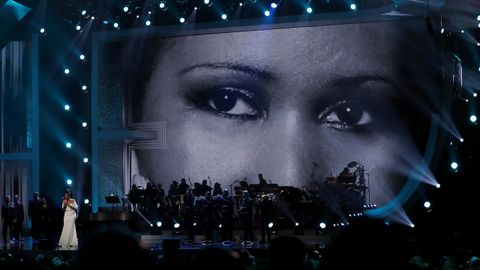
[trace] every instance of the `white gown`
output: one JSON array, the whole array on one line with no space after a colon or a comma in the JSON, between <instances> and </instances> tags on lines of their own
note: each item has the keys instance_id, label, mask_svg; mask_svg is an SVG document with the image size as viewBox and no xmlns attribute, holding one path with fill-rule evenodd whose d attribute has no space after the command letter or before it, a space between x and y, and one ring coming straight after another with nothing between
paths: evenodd
<instances>
[{"instance_id":1,"label":"white gown","mask_svg":"<svg viewBox=\"0 0 480 270\"><path fill-rule=\"evenodd\" d=\"M76 210L78 207L76 201L72 199L73 203L70 205L76 209L73 209L67 206L64 213L64 222L62 231L58 245L60 249L66 249L77 248L78 244L76 229L75 225L76 215ZM66 206L62 201L62 209Z\"/></svg>"}]
</instances>

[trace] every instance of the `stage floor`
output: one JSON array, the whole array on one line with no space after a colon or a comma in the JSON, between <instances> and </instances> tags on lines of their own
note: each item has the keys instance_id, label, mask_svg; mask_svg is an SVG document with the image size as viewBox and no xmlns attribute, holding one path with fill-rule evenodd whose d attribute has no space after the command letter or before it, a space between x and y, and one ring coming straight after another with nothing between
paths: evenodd
<instances>
[{"instance_id":1,"label":"stage floor","mask_svg":"<svg viewBox=\"0 0 480 270\"><path fill-rule=\"evenodd\" d=\"M191 250L197 250L209 247L216 247L235 250L239 250L244 248L251 249L266 249L269 247L269 243L261 244L256 242L251 245L242 245L242 241L243 231L234 231L234 237L236 240L226 245L220 241L220 236L214 233L214 242L210 244L206 244L202 243L204 238L203 235L195 235L195 242L187 242L186 235L173 234L172 230L164 230L160 235L144 234L135 233L134 235L139 241L142 247L148 250L155 251L160 251L162 246L163 240L168 239L177 239L181 241L181 249L186 251ZM22 251L26 251L30 250L35 251L55 251L55 245L57 240L50 239L35 243L30 236L26 236L23 241L10 242L6 243L2 241L0 244L0 250ZM290 230L281 230L276 234L272 235L272 239L279 236L293 236L297 237L303 241L307 249L319 247L324 247L328 241L329 237L323 234L317 234L312 230L305 230L304 234L294 234L294 232ZM260 232L257 231L255 235L256 239L261 239ZM72 248L64 251L76 251L76 248ZM79 240L81 246L83 240L81 236Z\"/></svg>"}]
</instances>

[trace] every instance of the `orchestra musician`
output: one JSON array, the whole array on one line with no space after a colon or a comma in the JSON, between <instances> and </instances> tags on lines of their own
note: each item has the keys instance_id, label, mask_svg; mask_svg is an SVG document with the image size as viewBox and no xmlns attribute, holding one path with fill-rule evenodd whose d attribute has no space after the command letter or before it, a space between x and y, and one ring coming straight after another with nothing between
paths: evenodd
<instances>
[{"instance_id":1,"label":"orchestra musician","mask_svg":"<svg viewBox=\"0 0 480 270\"><path fill-rule=\"evenodd\" d=\"M239 211L242 222L244 234L244 243L249 242L253 242L254 240L253 227L252 221L253 223L253 209L254 201L250 196L249 192L245 190L244 190L242 194L242 199L240 205L240 211Z\"/></svg>"}]
</instances>

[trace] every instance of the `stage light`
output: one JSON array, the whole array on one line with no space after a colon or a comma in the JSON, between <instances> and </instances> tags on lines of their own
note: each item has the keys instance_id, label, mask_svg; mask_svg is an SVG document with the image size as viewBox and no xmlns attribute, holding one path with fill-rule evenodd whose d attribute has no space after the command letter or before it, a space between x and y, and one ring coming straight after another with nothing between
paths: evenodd
<instances>
[{"instance_id":1,"label":"stage light","mask_svg":"<svg viewBox=\"0 0 480 270\"><path fill-rule=\"evenodd\" d=\"M273 228L274 224L273 222L269 222L268 224L268 228L271 228L269 229Z\"/></svg>"},{"instance_id":2,"label":"stage light","mask_svg":"<svg viewBox=\"0 0 480 270\"><path fill-rule=\"evenodd\" d=\"M442 186L438 183L434 186L436 186L436 188L440 188Z\"/></svg>"},{"instance_id":3,"label":"stage light","mask_svg":"<svg viewBox=\"0 0 480 270\"><path fill-rule=\"evenodd\" d=\"M480 23L476 26L479 28L480 28Z\"/></svg>"},{"instance_id":4,"label":"stage light","mask_svg":"<svg viewBox=\"0 0 480 270\"><path fill-rule=\"evenodd\" d=\"M87 122L82 122L82 127L86 128L88 126Z\"/></svg>"},{"instance_id":5,"label":"stage light","mask_svg":"<svg viewBox=\"0 0 480 270\"><path fill-rule=\"evenodd\" d=\"M480 42L477 42L477 47L480 47Z\"/></svg>"},{"instance_id":6,"label":"stage light","mask_svg":"<svg viewBox=\"0 0 480 270\"><path fill-rule=\"evenodd\" d=\"M162 9L164 9L166 6L164 2L160 2L159 4L159 8Z\"/></svg>"},{"instance_id":7,"label":"stage light","mask_svg":"<svg viewBox=\"0 0 480 270\"><path fill-rule=\"evenodd\" d=\"M326 224L323 222L322 221L319 225L319 226L321 229L325 229L326 228Z\"/></svg>"},{"instance_id":8,"label":"stage light","mask_svg":"<svg viewBox=\"0 0 480 270\"><path fill-rule=\"evenodd\" d=\"M356 4L354 3L353 2L350 6L351 11L352 10L356 10L357 8Z\"/></svg>"},{"instance_id":9,"label":"stage light","mask_svg":"<svg viewBox=\"0 0 480 270\"><path fill-rule=\"evenodd\" d=\"M70 149L72 146L73 145L69 142L68 141L65 145L65 147Z\"/></svg>"},{"instance_id":10,"label":"stage light","mask_svg":"<svg viewBox=\"0 0 480 270\"><path fill-rule=\"evenodd\" d=\"M224 21L225 20L227 19L227 15L226 14L222 14L221 17Z\"/></svg>"},{"instance_id":11,"label":"stage light","mask_svg":"<svg viewBox=\"0 0 480 270\"><path fill-rule=\"evenodd\" d=\"M71 71L67 68L64 69L64 74L68 75L70 72Z\"/></svg>"},{"instance_id":12,"label":"stage light","mask_svg":"<svg viewBox=\"0 0 480 270\"><path fill-rule=\"evenodd\" d=\"M273 4L272 2L270 6L272 7L270 8L276 9L278 6L278 4L273 2Z\"/></svg>"},{"instance_id":13,"label":"stage light","mask_svg":"<svg viewBox=\"0 0 480 270\"><path fill-rule=\"evenodd\" d=\"M87 11L86 10L82 10L81 15L84 15L82 16L86 15Z\"/></svg>"},{"instance_id":14,"label":"stage light","mask_svg":"<svg viewBox=\"0 0 480 270\"><path fill-rule=\"evenodd\" d=\"M204 4L208 5L210 2L210 0L204 0L204 2L203 0Z\"/></svg>"},{"instance_id":15,"label":"stage light","mask_svg":"<svg viewBox=\"0 0 480 270\"><path fill-rule=\"evenodd\" d=\"M177 221L174 225L174 228L177 229L181 226L180 225Z\"/></svg>"},{"instance_id":16,"label":"stage light","mask_svg":"<svg viewBox=\"0 0 480 270\"><path fill-rule=\"evenodd\" d=\"M114 28L118 28L119 26L119 25L116 21L113 25Z\"/></svg>"},{"instance_id":17,"label":"stage light","mask_svg":"<svg viewBox=\"0 0 480 270\"><path fill-rule=\"evenodd\" d=\"M339 224L342 226L346 226L345 225L343 222Z\"/></svg>"},{"instance_id":18,"label":"stage light","mask_svg":"<svg viewBox=\"0 0 480 270\"><path fill-rule=\"evenodd\" d=\"M84 199L84 204L88 205L90 201L89 201L88 197L87 199Z\"/></svg>"},{"instance_id":19,"label":"stage light","mask_svg":"<svg viewBox=\"0 0 480 270\"><path fill-rule=\"evenodd\" d=\"M194 221L193 226L196 226L198 224L195 222Z\"/></svg>"},{"instance_id":20,"label":"stage light","mask_svg":"<svg viewBox=\"0 0 480 270\"><path fill-rule=\"evenodd\" d=\"M242 1L241 3L240 1L239 6L242 7L243 5Z\"/></svg>"},{"instance_id":21,"label":"stage light","mask_svg":"<svg viewBox=\"0 0 480 270\"><path fill-rule=\"evenodd\" d=\"M480 21L480 15L477 16L477 21Z\"/></svg>"},{"instance_id":22,"label":"stage light","mask_svg":"<svg viewBox=\"0 0 480 270\"><path fill-rule=\"evenodd\" d=\"M81 54L79 57L80 60L85 60L85 55Z\"/></svg>"},{"instance_id":23,"label":"stage light","mask_svg":"<svg viewBox=\"0 0 480 270\"><path fill-rule=\"evenodd\" d=\"M473 95L473 97L477 97L478 93L477 95L477 92L474 92Z\"/></svg>"},{"instance_id":24,"label":"stage light","mask_svg":"<svg viewBox=\"0 0 480 270\"><path fill-rule=\"evenodd\" d=\"M65 106L64 104L64 108L67 112L68 111L72 108L69 107L71 106L67 104Z\"/></svg>"},{"instance_id":25,"label":"stage light","mask_svg":"<svg viewBox=\"0 0 480 270\"><path fill-rule=\"evenodd\" d=\"M85 157L84 159L83 157L83 162L86 163L88 163L89 159Z\"/></svg>"},{"instance_id":26,"label":"stage light","mask_svg":"<svg viewBox=\"0 0 480 270\"><path fill-rule=\"evenodd\" d=\"M140 16L138 15L136 15L137 20Z\"/></svg>"},{"instance_id":27,"label":"stage light","mask_svg":"<svg viewBox=\"0 0 480 270\"><path fill-rule=\"evenodd\" d=\"M412 228L416 227L415 226L412 222L409 226Z\"/></svg>"},{"instance_id":28,"label":"stage light","mask_svg":"<svg viewBox=\"0 0 480 270\"><path fill-rule=\"evenodd\" d=\"M66 181L67 185L71 186L73 183L74 182L70 179L67 179Z\"/></svg>"},{"instance_id":29,"label":"stage light","mask_svg":"<svg viewBox=\"0 0 480 270\"><path fill-rule=\"evenodd\" d=\"M150 26L151 25L151 21L149 20L148 19L145 23L146 26Z\"/></svg>"},{"instance_id":30,"label":"stage light","mask_svg":"<svg viewBox=\"0 0 480 270\"><path fill-rule=\"evenodd\" d=\"M93 16L91 16L91 20L95 20L95 17Z\"/></svg>"},{"instance_id":31,"label":"stage light","mask_svg":"<svg viewBox=\"0 0 480 270\"><path fill-rule=\"evenodd\" d=\"M476 115L471 115L469 119L472 123L474 123L478 120L477 119Z\"/></svg>"},{"instance_id":32,"label":"stage light","mask_svg":"<svg viewBox=\"0 0 480 270\"><path fill-rule=\"evenodd\" d=\"M265 10L264 13L264 15L268 17L269 15L270 17L270 11L269 10Z\"/></svg>"},{"instance_id":33,"label":"stage light","mask_svg":"<svg viewBox=\"0 0 480 270\"><path fill-rule=\"evenodd\" d=\"M156 224L157 227L162 227L162 222L160 221L159 220Z\"/></svg>"},{"instance_id":34,"label":"stage light","mask_svg":"<svg viewBox=\"0 0 480 270\"><path fill-rule=\"evenodd\" d=\"M126 5L123 9L124 12L128 12L129 11L129 7L127 6Z\"/></svg>"},{"instance_id":35,"label":"stage light","mask_svg":"<svg viewBox=\"0 0 480 270\"><path fill-rule=\"evenodd\" d=\"M219 223L218 228L222 228L222 224L220 224Z\"/></svg>"},{"instance_id":36,"label":"stage light","mask_svg":"<svg viewBox=\"0 0 480 270\"><path fill-rule=\"evenodd\" d=\"M295 222L295 226L298 227L299 225L299 223L297 222Z\"/></svg>"},{"instance_id":37,"label":"stage light","mask_svg":"<svg viewBox=\"0 0 480 270\"><path fill-rule=\"evenodd\" d=\"M431 203L429 201L425 201L423 205L425 208L429 209L431 207Z\"/></svg>"},{"instance_id":38,"label":"stage light","mask_svg":"<svg viewBox=\"0 0 480 270\"><path fill-rule=\"evenodd\" d=\"M390 226L390 221L389 220L385 220L384 223L384 224L388 226L389 224Z\"/></svg>"},{"instance_id":39,"label":"stage light","mask_svg":"<svg viewBox=\"0 0 480 270\"><path fill-rule=\"evenodd\" d=\"M441 29L440 33L443 34L445 30L446 29L442 28Z\"/></svg>"},{"instance_id":40,"label":"stage light","mask_svg":"<svg viewBox=\"0 0 480 270\"><path fill-rule=\"evenodd\" d=\"M465 31L462 29L461 32L463 35Z\"/></svg>"},{"instance_id":41,"label":"stage light","mask_svg":"<svg viewBox=\"0 0 480 270\"><path fill-rule=\"evenodd\" d=\"M459 141L463 143L464 142L464 138L460 138Z\"/></svg>"},{"instance_id":42,"label":"stage light","mask_svg":"<svg viewBox=\"0 0 480 270\"><path fill-rule=\"evenodd\" d=\"M80 31L81 30L81 26L80 25L76 25L75 29L78 31Z\"/></svg>"},{"instance_id":43,"label":"stage light","mask_svg":"<svg viewBox=\"0 0 480 270\"><path fill-rule=\"evenodd\" d=\"M150 11L148 11L148 14L151 15L153 13Z\"/></svg>"},{"instance_id":44,"label":"stage light","mask_svg":"<svg viewBox=\"0 0 480 270\"><path fill-rule=\"evenodd\" d=\"M86 91L87 90L87 86L86 85L82 85L81 89L84 91Z\"/></svg>"},{"instance_id":45,"label":"stage light","mask_svg":"<svg viewBox=\"0 0 480 270\"><path fill-rule=\"evenodd\" d=\"M199 8L195 6L194 9L195 10L197 10Z\"/></svg>"},{"instance_id":46,"label":"stage light","mask_svg":"<svg viewBox=\"0 0 480 270\"><path fill-rule=\"evenodd\" d=\"M453 170L459 169L458 168L459 166L457 162L452 162L450 165Z\"/></svg>"},{"instance_id":47,"label":"stage light","mask_svg":"<svg viewBox=\"0 0 480 270\"><path fill-rule=\"evenodd\" d=\"M45 28L40 28L39 32L42 34L45 33Z\"/></svg>"},{"instance_id":48,"label":"stage light","mask_svg":"<svg viewBox=\"0 0 480 270\"><path fill-rule=\"evenodd\" d=\"M179 21L180 23L184 23L185 22L185 18L181 17L180 16Z\"/></svg>"},{"instance_id":49,"label":"stage light","mask_svg":"<svg viewBox=\"0 0 480 270\"><path fill-rule=\"evenodd\" d=\"M314 10L310 7L306 7L308 8L306 9L307 13L312 13L313 11Z\"/></svg>"}]
</instances>

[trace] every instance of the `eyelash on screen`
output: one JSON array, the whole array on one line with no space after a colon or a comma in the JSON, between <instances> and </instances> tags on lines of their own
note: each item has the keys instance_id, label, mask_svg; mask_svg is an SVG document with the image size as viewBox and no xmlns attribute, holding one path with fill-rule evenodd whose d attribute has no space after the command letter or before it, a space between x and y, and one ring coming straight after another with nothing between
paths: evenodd
<instances>
[{"instance_id":1,"label":"eyelash on screen","mask_svg":"<svg viewBox=\"0 0 480 270\"><path fill-rule=\"evenodd\" d=\"M346 100L342 100L329 106L325 109L319 114L318 119L321 123L329 128L344 132L364 132L368 131L368 127L371 123L356 125L349 125L345 123L339 122L330 122L326 121L326 117L328 117L331 113L335 113L337 108L342 105L352 103L358 103L362 101ZM368 109L363 109L361 113L366 112L372 114Z\"/></svg>"}]
</instances>

